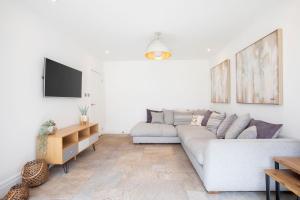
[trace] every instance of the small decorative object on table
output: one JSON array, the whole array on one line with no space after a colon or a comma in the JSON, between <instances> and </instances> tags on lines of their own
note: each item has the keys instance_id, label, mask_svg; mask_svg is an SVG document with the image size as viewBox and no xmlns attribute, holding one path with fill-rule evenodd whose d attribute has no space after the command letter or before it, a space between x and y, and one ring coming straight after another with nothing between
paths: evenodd
<instances>
[{"instance_id":1,"label":"small decorative object on table","mask_svg":"<svg viewBox=\"0 0 300 200\"><path fill-rule=\"evenodd\" d=\"M35 187L40 185L44 183L48 180L49 174L48 165L44 159L36 159L38 160L31 161L26 163L22 170L22 179L23 183L25 183L30 187Z\"/></svg>"},{"instance_id":2,"label":"small decorative object on table","mask_svg":"<svg viewBox=\"0 0 300 200\"><path fill-rule=\"evenodd\" d=\"M56 124L53 120L49 120L49 121L44 122L40 128L38 138L37 154L37 158L41 158L41 159L45 158L47 149L47 141L48 135L54 134L57 128L56 129Z\"/></svg>"},{"instance_id":3,"label":"small decorative object on table","mask_svg":"<svg viewBox=\"0 0 300 200\"><path fill-rule=\"evenodd\" d=\"M29 197L29 191L28 186L24 183L20 184L18 184L12 187L11 188L4 198L4 200L27 200Z\"/></svg>"},{"instance_id":4,"label":"small decorative object on table","mask_svg":"<svg viewBox=\"0 0 300 200\"><path fill-rule=\"evenodd\" d=\"M84 107L79 107L80 113L81 113L80 120L80 125L87 125L88 123L88 117L87 115L89 107L87 106L82 106Z\"/></svg>"}]
</instances>

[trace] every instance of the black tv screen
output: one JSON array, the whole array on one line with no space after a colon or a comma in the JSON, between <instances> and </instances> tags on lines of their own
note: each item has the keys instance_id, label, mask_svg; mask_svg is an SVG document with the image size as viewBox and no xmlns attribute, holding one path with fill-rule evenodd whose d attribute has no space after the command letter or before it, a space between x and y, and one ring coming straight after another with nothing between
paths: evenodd
<instances>
[{"instance_id":1,"label":"black tv screen","mask_svg":"<svg viewBox=\"0 0 300 200\"><path fill-rule=\"evenodd\" d=\"M45 62L44 81L44 96L55 97L81 97L82 89L82 72L69 67L54 61L47 58L46 58Z\"/></svg>"}]
</instances>

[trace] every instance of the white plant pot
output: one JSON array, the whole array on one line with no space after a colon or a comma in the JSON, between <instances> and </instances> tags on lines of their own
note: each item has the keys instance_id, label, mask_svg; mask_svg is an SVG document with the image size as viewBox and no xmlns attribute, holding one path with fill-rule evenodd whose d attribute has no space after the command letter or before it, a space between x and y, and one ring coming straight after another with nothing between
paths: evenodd
<instances>
[{"instance_id":1,"label":"white plant pot","mask_svg":"<svg viewBox=\"0 0 300 200\"><path fill-rule=\"evenodd\" d=\"M48 129L49 134L50 134L54 133L55 129L55 126L49 126Z\"/></svg>"},{"instance_id":2,"label":"white plant pot","mask_svg":"<svg viewBox=\"0 0 300 200\"><path fill-rule=\"evenodd\" d=\"M86 115L82 115L80 119L82 122L87 122L88 121L88 117Z\"/></svg>"}]
</instances>

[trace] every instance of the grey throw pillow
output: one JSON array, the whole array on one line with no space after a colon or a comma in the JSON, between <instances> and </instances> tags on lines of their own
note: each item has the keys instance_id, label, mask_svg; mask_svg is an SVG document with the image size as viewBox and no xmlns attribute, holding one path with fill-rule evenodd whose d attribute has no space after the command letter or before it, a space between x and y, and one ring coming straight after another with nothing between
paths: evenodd
<instances>
[{"instance_id":1,"label":"grey throw pillow","mask_svg":"<svg viewBox=\"0 0 300 200\"><path fill-rule=\"evenodd\" d=\"M152 119L151 123L160 123L160 124L164 123L163 114L163 112L151 112Z\"/></svg>"},{"instance_id":2,"label":"grey throw pillow","mask_svg":"<svg viewBox=\"0 0 300 200\"><path fill-rule=\"evenodd\" d=\"M212 114L212 111L209 110L208 109L204 115L204 117L201 123L202 126L206 126L211 114Z\"/></svg>"},{"instance_id":3,"label":"grey throw pillow","mask_svg":"<svg viewBox=\"0 0 300 200\"><path fill-rule=\"evenodd\" d=\"M193 113L189 111L184 112L174 111L174 125L189 125L191 123L193 115Z\"/></svg>"},{"instance_id":4,"label":"grey throw pillow","mask_svg":"<svg viewBox=\"0 0 300 200\"><path fill-rule=\"evenodd\" d=\"M175 124L174 123L174 112L173 110L169 110L163 109L164 117L164 123L171 125Z\"/></svg>"},{"instance_id":5,"label":"grey throw pillow","mask_svg":"<svg viewBox=\"0 0 300 200\"><path fill-rule=\"evenodd\" d=\"M207 123L207 126L206 126L208 130L216 134L218 129L218 128L224 119L225 119L226 115L225 113L219 113L213 112L210 116L210 117Z\"/></svg>"},{"instance_id":6,"label":"grey throw pillow","mask_svg":"<svg viewBox=\"0 0 300 200\"><path fill-rule=\"evenodd\" d=\"M217 131L217 138L222 139L226 138L225 137L225 134L226 132L233 123L237 118L237 115L236 114L232 114L234 115L227 116L220 125Z\"/></svg>"},{"instance_id":7,"label":"grey throw pillow","mask_svg":"<svg viewBox=\"0 0 300 200\"><path fill-rule=\"evenodd\" d=\"M242 132L238 137L237 139L256 139L257 137L257 130L256 126L251 126L249 127Z\"/></svg>"},{"instance_id":8,"label":"grey throw pillow","mask_svg":"<svg viewBox=\"0 0 300 200\"><path fill-rule=\"evenodd\" d=\"M229 128L225 134L225 139L236 139L239 135L248 125L251 119L250 116L250 114L246 114L238 117Z\"/></svg>"},{"instance_id":9,"label":"grey throw pillow","mask_svg":"<svg viewBox=\"0 0 300 200\"><path fill-rule=\"evenodd\" d=\"M276 138L278 136L281 129L283 125L281 124L273 124L259 120L253 120L255 119L251 120L249 127L250 126L256 126L257 130L257 138L266 139Z\"/></svg>"}]
</instances>

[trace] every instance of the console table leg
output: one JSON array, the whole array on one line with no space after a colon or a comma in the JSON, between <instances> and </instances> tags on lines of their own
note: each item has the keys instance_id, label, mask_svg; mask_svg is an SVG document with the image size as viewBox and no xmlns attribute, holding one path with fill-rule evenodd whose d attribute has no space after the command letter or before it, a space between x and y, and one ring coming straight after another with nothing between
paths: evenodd
<instances>
[{"instance_id":1,"label":"console table leg","mask_svg":"<svg viewBox=\"0 0 300 200\"><path fill-rule=\"evenodd\" d=\"M68 173L69 169L69 165L68 162L67 162L63 164L63 167L64 173Z\"/></svg>"},{"instance_id":2,"label":"console table leg","mask_svg":"<svg viewBox=\"0 0 300 200\"><path fill-rule=\"evenodd\" d=\"M280 183L276 181L275 180L276 194L276 200L280 200ZM279 170L279 163L275 161L275 169L278 170Z\"/></svg>"},{"instance_id":3,"label":"console table leg","mask_svg":"<svg viewBox=\"0 0 300 200\"><path fill-rule=\"evenodd\" d=\"M279 167L279 163L275 161L275 169L277 169L278 171Z\"/></svg>"},{"instance_id":4,"label":"console table leg","mask_svg":"<svg viewBox=\"0 0 300 200\"><path fill-rule=\"evenodd\" d=\"M265 177L266 181L266 200L270 200L270 178L266 173Z\"/></svg>"},{"instance_id":5,"label":"console table leg","mask_svg":"<svg viewBox=\"0 0 300 200\"><path fill-rule=\"evenodd\" d=\"M92 145L94 151L96 151L95 144Z\"/></svg>"},{"instance_id":6,"label":"console table leg","mask_svg":"<svg viewBox=\"0 0 300 200\"><path fill-rule=\"evenodd\" d=\"M280 200L280 183L276 181L275 180L276 194L276 200Z\"/></svg>"}]
</instances>

